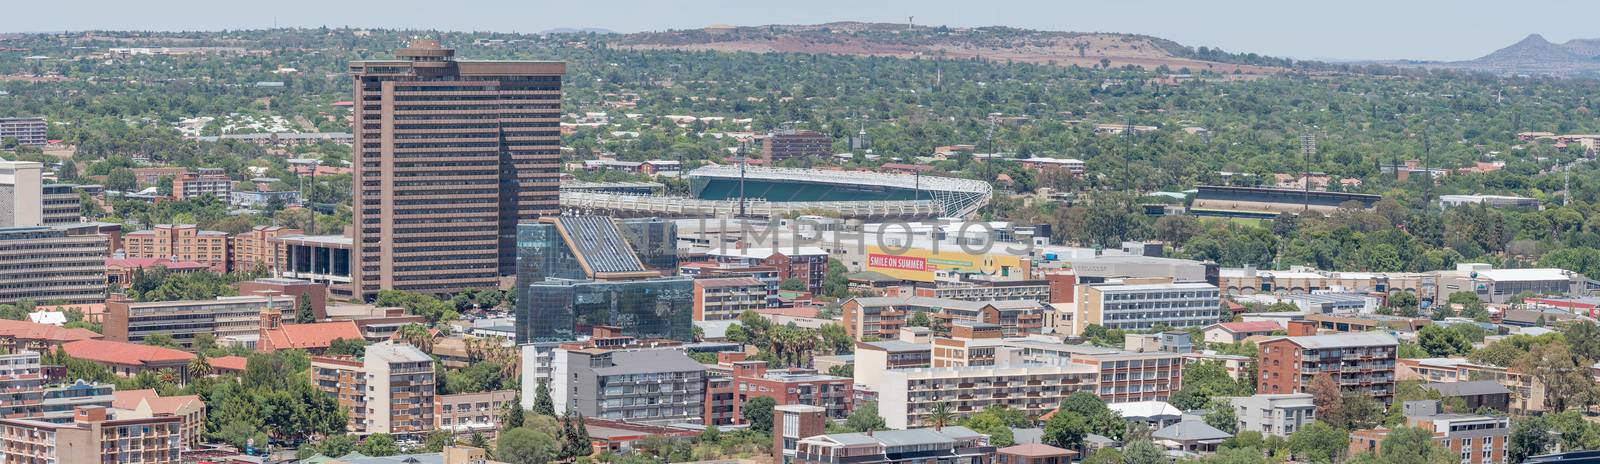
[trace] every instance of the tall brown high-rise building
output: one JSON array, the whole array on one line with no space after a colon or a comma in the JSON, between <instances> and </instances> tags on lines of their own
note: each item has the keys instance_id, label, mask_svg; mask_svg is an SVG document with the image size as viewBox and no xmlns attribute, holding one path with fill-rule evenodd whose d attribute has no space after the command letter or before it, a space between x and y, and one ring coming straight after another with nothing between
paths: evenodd
<instances>
[{"instance_id":1,"label":"tall brown high-rise building","mask_svg":"<svg viewBox=\"0 0 1600 464\"><path fill-rule=\"evenodd\" d=\"M496 288L500 277L515 274L516 224L558 212L560 86L566 63L557 62L456 60L453 51L432 40L418 40L395 52L396 59L351 62L354 79L355 191L353 290L370 299L383 288L440 294L475 288Z\"/></svg>"}]
</instances>

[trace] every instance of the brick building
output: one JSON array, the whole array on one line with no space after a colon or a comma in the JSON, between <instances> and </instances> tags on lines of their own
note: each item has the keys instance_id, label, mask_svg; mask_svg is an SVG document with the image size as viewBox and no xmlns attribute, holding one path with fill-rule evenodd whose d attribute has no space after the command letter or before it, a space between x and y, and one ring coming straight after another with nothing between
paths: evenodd
<instances>
[{"instance_id":1,"label":"brick building","mask_svg":"<svg viewBox=\"0 0 1600 464\"><path fill-rule=\"evenodd\" d=\"M259 266L270 270L275 269L287 262L284 247L278 246L272 239L282 236L297 235L304 234L301 230L275 226L254 226L252 230L233 237L231 262L235 271L251 271Z\"/></svg>"},{"instance_id":2,"label":"brick building","mask_svg":"<svg viewBox=\"0 0 1600 464\"><path fill-rule=\"evenodd\" d=\"M765 396L773 398L778 405L801 404L825 408L827 417L834 419L844 419L852 409L853 380L849 378L818 374L811 370L795 369L769 371L767 361L740 361L732 364L732 383L735 394L733 405L733 416L737 422L744 418L739 405L752 398Z\"/></svg>"},{"instance_id":3,"label":"brick building","mask_svg":"<svg viewBox=\"0 0 1600 464\"><path fill-rule=\"evenodd\" d=\"M184 172L173 179L173 198L180 200L196 198L207 195L213 196L223 201L228 201L231 197L233 181L222 168L199 168L196 173Z\"/></svg>"},{"instance_id":4,"label":"brick building","mask_svg":"<svg viewBox=\"0 0 1600 464\"><path fill-rule=\"evenodd\" d=\"M179 464L182 445L182 417L159 417L124 419L112 419L106 406L78 407L71 423L52 423L26 419L0 419L0 462L31 463L112 463Z\"/></svg>"},{"instance_id":5,"label":"brick building","mask_svg":"<svg viewBox=\"0 0 1600 464\"><path fill-rule=\"evenodd\" d=\"M1390 335L1379 332L1330 335L1281 337L1258 343L1259 361L1258 394L1308 393L1316 375L1331 375L1344 392L1368 396L1388 405L1394 394L1398 341Z\"/></svg>"},{"instance_id":6,"label":"brick building","mask_svg":"<svg viewBox=\"0 0 1600 464\"><path fill-rule=\"evenodd\" d=\"M125 258L162 258L180 261L188 261L206 264L213 272L222 273L231 271L230 237L226 232L201 230L194 224L160 224L149 230L138 231L125 234L123 238Z\"/></svg>"}]
</instances>

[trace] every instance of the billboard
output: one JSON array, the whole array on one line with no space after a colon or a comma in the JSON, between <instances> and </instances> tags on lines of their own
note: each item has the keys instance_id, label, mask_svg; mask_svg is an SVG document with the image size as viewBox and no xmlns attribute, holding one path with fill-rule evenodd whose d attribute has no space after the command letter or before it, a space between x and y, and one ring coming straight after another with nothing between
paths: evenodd
<instances>
[{"instance_id":1,"label":"billboard","mask_svg":"<svg viewBox=\"0 0 1600 464\"><path fill-rule=\"evenodd\" d=\"M980 273L1002 276L1023 277L1027 275L1029 263L1021 257L999 254L970 254L955 246L935 252L931 250L918 248L904 249L887 249L876 246L868 246L864 270L877 272L899 279L923 282L932 282L937 272L946 271L965 273Z\"/></svg>"}]
</instances>

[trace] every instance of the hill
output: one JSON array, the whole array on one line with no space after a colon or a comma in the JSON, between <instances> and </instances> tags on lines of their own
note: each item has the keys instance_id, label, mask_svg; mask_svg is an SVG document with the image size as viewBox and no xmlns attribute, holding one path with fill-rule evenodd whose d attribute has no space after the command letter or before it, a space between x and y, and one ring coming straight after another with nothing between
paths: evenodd
<instances>
[{"instance_id":1,"label":"hill","mask_svg":"<svg viewBox=\"0 0 1600 464\"><path fill-rule=\"evenodd\" d=\"M1560 44L1550 42L1538 34L1532 34L1517 42L1474 60L1445 63L1432 63L1427 66L1490 72L1500 74L1518 74L1572 76L1600 74L1600 39L1576 39Z\"/></svg>"},{"instance_id":2,"label":"hill","mask_svg":"<svg viewBox=\"0 0 1600 464\"><path fill-rule=\"evenodd\" d=\"M1231 54L1204 47L1193 49L1165 39L1132 34L1041 31L1001 27L959 28L918 26L910 27L904 24L837 22L817 25L714 26L698 29L628 34L612 42L616 47L628 49L774 53L810 53L909 58L926 57L953 59L977 58L996 61L1008 61L1088 67L1133 65L1150 69L1165 66L1175 71L1187 68L1193 71L1209 70L1222 73L1270 74L1283 71L1293 61L1250 54Z\"/></svg>"}]
</instances>

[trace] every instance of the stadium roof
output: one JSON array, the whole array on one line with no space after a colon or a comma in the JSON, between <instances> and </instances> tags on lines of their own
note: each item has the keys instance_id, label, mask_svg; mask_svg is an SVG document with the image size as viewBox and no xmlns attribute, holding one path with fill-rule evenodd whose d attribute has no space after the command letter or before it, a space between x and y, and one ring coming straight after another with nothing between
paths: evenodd
<instances>
[{"instance_id":1,"label":"stadium roof","mask_svg":"<svg viewBox=\"0 0 1600 464\"><path fill-rule=\"evenodd\" d=\"M868 185L927 192L933 200L943 206L946 216L959 217L969 216L988 203L993 193L993 186L984 181L958 178L861 171L844 171L766 167L744 167L742 175L739 165L707 166L692 170L687 176L714 178L755 180L846 185Z\"/></svg>"}]
</instances>

